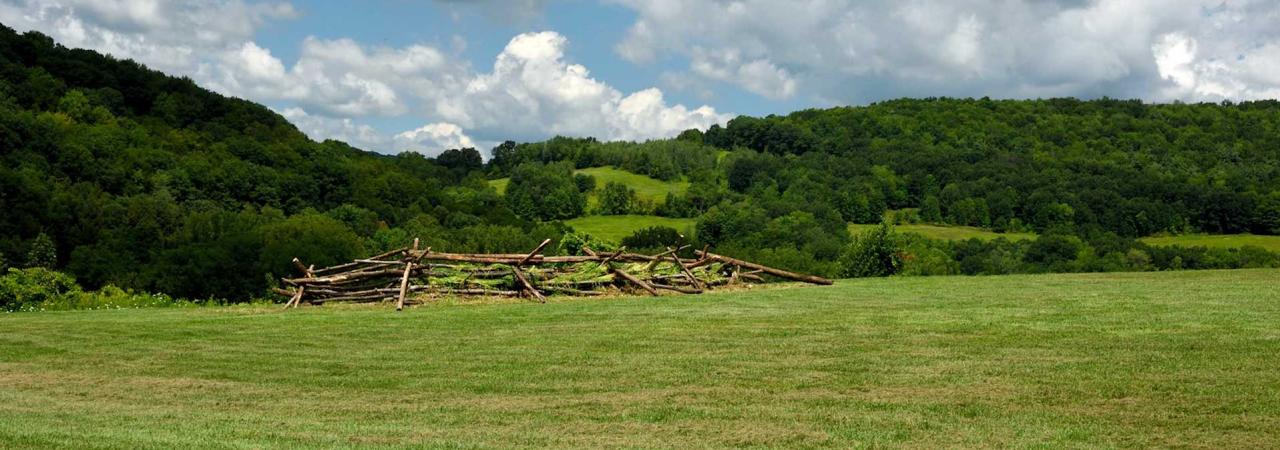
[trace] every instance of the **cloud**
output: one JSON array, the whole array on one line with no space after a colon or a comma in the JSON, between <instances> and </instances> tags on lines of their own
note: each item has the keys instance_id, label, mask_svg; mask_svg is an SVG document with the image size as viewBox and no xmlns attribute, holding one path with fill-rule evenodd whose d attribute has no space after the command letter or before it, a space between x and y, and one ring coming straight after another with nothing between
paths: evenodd
<instances>
[{"instance_id":1,"label":"cloud","mask_svg":"<svg viewBox=\"0 0 1280 450\"><path fill-rule=\"evenodd\" d=\"M767 59L762 58L744 62L740 52L736 49L719 53L703 51L699 49L694 52L691 63L691 68L694 73L710 79L735 83L749 91L771 99L782 99L790 97L795 93L796 83L786 70L778 67Z\"/></svg>"},{"instance_id":2,"label":"cloud","mask_svg":"<svg viewBox=\"0 0 1280 450\"><path fill-rule=\"evenodd\" d=\"M359 148L369 150L387 152L391 152L390 140L379 131L368 125L359 124L349 118L335 118L309 114L303 108L292 107L276 111L297 127L301 131L313 139L319 141L330 139L339 140Z\"/></svg>"},{"instance_id":3,"label":"cloud","mask_svg":"<svg viewBox=\"0 0 1280 450\"><path fill-rule=\"evenodd\" d=\"M295 17L297 13L289 3L248 3L238 0L200 0L188 2L172 2L152 0L6 0L0 3L0 18L6 25L22 31L35 29L52 36L65 46L95 49L122 58L134 59L156 69L178 74L191 75L197 71L205 55L218 54L238 49L251 38L257 28L271 21Z\"/></svg>"},{"instance_id":4,"label":"cloud","mask_svg":"<svg viewBox=\"0 0 1280 450\"><path fill-rule=\"evenodd\" d=\"M487 142L507 139L534 140L556 135L593 136L604 139L644 139L673 136L688 128L704 128L730 119L707 105L695 108L667 104L660 89L652 88L626 94L590 76L588 68L565 61L566 37L552 31L516 35L496 57L491 72L477 73L433 47L418 45L401 48L365 48L352 41L305 39L299 61L288 71L268 52L250 44L230 56L220 76L213 77L212 86L228 92L248 92L252 97L293 101L310 111L333 117L392 116L408 115L425 118L429 125L401 133L391 140L397 151L406 148L429 153L450 145L474 146L469 134L479 134Z\"/></svg>"},{"instance_id":5,"label":"cloud","mask_svg":"<svg viewBox=\"0 0 1280 450\"><path fill-rule=\"evenodd\" d=\"M417 129L407 131L397 134L394 139L396 151L411 151L434 157L446 150L462 148L474 148L478 146L463 131L461 127L447 122L440 122L425 125Z\"/></svg>"},{"instance_id":6,"label":"cloud","mask_svg":"<svg viewBox=\"0 0 1280 450\"><path fill-rule=\"evenodd\" d=\"M447 121L490 135L503 132L525 139L553 134L600 137L606 139L638 139L672 136L687 128L705 128L730 118L708 106L689 109L682 105L668 106L660 90L652 88L626 95L605 83L591 77L587 67L565 61L564 53L568 40L556 32L523 33L513 38L496 58L491 72L476 74L466 83L465 88L443 98L436 104L436 111Z\"/></svg>"},{"instance_id":7,"label":"cloud","mask_svg":"<svg viewBox=\"0 0 1280 450\"><path fill-rule=\"evenodd\" d=\"M858 103L902 96L958 96L1029 97L1070 95L1088 97L1105 95L1161 101L1274 98L1280 85L1280 26L1280 2L1257 0L1223 2L1219 0L1129 0L1049 1L909 0L905 1L801 0L796 2L692 0L683 1L614 0L638 14L615 52L638 65L679 54L689 61L685 73L710 81L730 85L772 100L800 95L819 102Z\"/></svg>"}]
</instances>

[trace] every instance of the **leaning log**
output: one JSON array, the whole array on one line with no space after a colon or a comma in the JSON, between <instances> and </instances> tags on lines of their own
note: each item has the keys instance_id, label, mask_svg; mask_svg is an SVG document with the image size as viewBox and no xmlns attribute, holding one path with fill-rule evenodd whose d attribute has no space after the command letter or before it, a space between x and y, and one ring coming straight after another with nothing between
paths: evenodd
<instances>
[{"instance_id":1,"label":"leaning log","mask_svg":"<svg viewBox=\"0 0 1280 450\"><path fill-rule=\"evenodd\" d=\"M403 310L406 296L408 292L409 283L409 279L414 266L414 262L410 262L405 265L404 271L399 290L396 309L398 311Z\"/></svg>"},{"instance_id":2,"label":"leaning log","mask_svg":"<svg viewBox=\"0 0 1280 450\"><path fill-rule=\"evenodd\" d=\"M512 266L512 270L515 277L521 285L523 290L526 291L538 301L542 303L546 302L545 297L533 286L522 272L518 266Z\"/></svg>"},{"instance_id":3,"label":"leaning log","mask_svg":"<svg viewBox=\"0 0 1280 450\"><path fill-rule=\"evenodd\" d=\"M805 282L814 284L827 285L834 284L831 280L824 278L815 276L796 273L761 265L721 255L698 251L704 256L725 263L756 270L782 278Z\"/></svg>"},{"instance_id":4,"label":"leaning log","mask_svg":"<svg viewBox=\"0 0 1280 450\"><path fill-rule=\"evenodd\" d=\"M659 294L655 288L646 282L631 275L621 270L615 268L611 268L611 272L625 280L642 288L654 296L658 296Z\"/></svg>"}]
</instances>

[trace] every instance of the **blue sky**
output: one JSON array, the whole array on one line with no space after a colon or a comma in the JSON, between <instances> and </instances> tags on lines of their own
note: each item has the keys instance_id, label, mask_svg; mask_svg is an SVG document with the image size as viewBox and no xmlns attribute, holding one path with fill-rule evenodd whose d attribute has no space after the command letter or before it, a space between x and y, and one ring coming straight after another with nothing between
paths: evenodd
<instances>
[{"instance_id":1,"label":"blue sky","mask_svg":"<svg viewBox=\"0 0 1280 450\"><path fill-rule=\"evenodd\" d=\"M69 46L89 48L138 61L171 74L189 76L207 88L267 104L315 139L335 138L379 152L415 151L430 155L459 146L491 147L502 140L540 140L557 134L628 140L668 137L688 128L704 128L739 115L783 114L802 108L860 104L893 98L943 96L1021 98L1065 96L1139 98L1151 102L1244 100L1280 97L1280 6L1280 2L1257 0L1063 0L1059 1L979 0L680 0L452 0L426 1L388 0L361 2L250 0L0 0L0 22L21 31L38 30Z\"/></svg>"}]
</instances>

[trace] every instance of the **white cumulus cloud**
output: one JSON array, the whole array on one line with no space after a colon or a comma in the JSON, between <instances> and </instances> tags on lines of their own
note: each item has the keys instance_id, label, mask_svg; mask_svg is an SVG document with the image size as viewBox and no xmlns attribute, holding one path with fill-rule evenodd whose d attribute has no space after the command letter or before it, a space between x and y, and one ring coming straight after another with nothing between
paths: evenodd
<instances>
[{"instance_id":1,"label":"white cumulus cloud","mask_svg":"<svg viewBox=\"0 0 1280 450\"><path fill-rule=\"evenodd\" d=\"M503 129L523 138L551 134L584 136L589 135L607 139L634 139L672 136L687 128L705 128L729 119L708 106L689 109L681 105L667 106L659 89L653 88L626 95L606 83L592 78L586 67L564 61L567 38L555 32L523 33L514 37L497 57L491 72L478 74L470 79L464 89L443 98L436 105L437 112L448 121L491 134Z\"/></svg>"},{"instance_id":2,"label":"white cumulus cloud","mask_svg":"<svg viewBox=\"0 0 1280 450\"><path fill-rule=\"evenodd\" d=\"M764 0L689 0L675 1L613 0L637 13L637 18L615 48L618 55L637 64L647 64L669 55L683 55L689 62L686 73L773 99L800 96L832 103L858 103L902 96L990 96L997 97L1086 96L1137 97L1155 101L1275 98L1280 82L1280 2L1261 0L1085 0L1038 1L1024 0L799 0L791 2Z\"/></svg>"},{"instance_id":3,"label":"white cumulus cloud","mask_svg":"<svg viewBox=\"0 0 1280 450\"><path fill-rule=\"evenodd\" d=\"M477 148L475 142L463 132L462 128L454 124L442 122L425 125L419 128L399 133L394 138L396 151L411 151L421 153L428 156L435 156L446 150L464 148Z\"/></svg>"}]
</instances>

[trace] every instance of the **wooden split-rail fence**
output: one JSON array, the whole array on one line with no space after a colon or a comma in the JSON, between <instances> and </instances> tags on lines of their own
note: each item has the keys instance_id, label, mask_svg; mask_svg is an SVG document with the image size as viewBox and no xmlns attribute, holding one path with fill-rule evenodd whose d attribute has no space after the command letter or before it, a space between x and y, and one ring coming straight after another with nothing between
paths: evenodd
<instances>
[{"instance_id":1,"label":"wooden split-rail fence","mask_svg":"<svg viewBox=\"0 0 1280 450\"><path fill-rule=\"evenodd\" d=\"M282 279L286 289L276 288L277 293L288 298L285 308L296 307L304 303L315 305L342 302L395 302L397 311L422 299L443 295L523 297L544 303L548 294L579 296L603 295L620 290L642 292L656 296L662 291L693 295L720 286L766 281L766 277L828 285L832 283L829 279L774 268L709 252L707 248L694 252L695 258L683 258L678 255L689 246L667 247L666 251L651 255L629 253L624 246L612 252L596 252L583 247L583 255L545 256L541 253L551 240L546 240L527 254L478 254L433 252L431 248L419 249L419 240L415 239L413 245L343 264L321 268L306 265L296 257L292 261L302 276Z\"/></svg>"}]
</instances>

